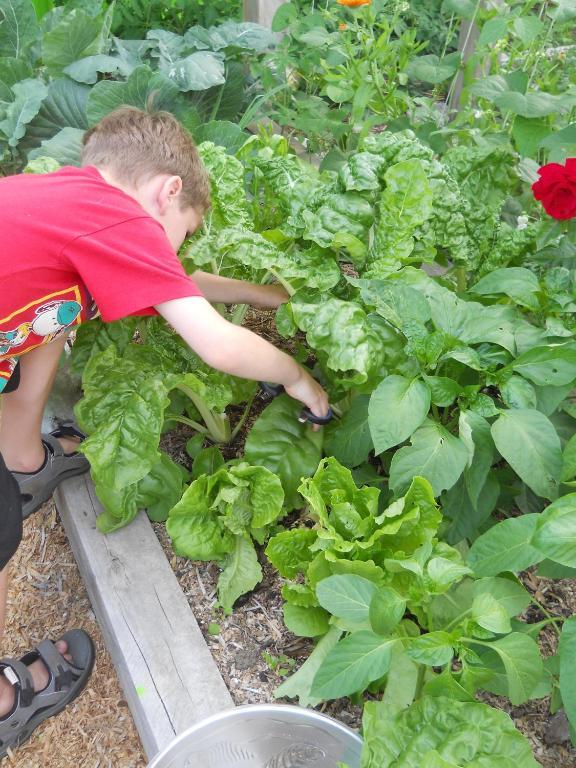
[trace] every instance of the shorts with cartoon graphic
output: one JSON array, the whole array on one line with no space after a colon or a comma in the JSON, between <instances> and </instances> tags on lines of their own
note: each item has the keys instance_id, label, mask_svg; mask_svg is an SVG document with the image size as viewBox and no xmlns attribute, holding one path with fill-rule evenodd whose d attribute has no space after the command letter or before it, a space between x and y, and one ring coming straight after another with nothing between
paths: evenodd
<instances>
[{"instance_id":1,"label":"shorts with cartoon graphic","mask_svg":"<svg viewBox=\"0 0 576 768\"><path fill-rule=\"evenodd\" d=\"M81 322L82 307L80 291L77 285L34 301L0 320L0 392L5 391L14 373L19 356L43 344L49 343L72 326Z\"/></svg>"}]
</instances>

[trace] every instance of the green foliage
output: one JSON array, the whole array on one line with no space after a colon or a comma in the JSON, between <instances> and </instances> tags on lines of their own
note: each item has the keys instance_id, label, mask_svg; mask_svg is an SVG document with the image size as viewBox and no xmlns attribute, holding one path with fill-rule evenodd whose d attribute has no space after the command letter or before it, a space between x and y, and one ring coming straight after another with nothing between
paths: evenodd
<instances>
[{"instance_id":1,"label":"green foliage","mask_svg":"<svg viewBox=\"0 0 576 768\"><path fill-rule=\"evenodd\" d=\"M232 138L229 126L224 132L220 121L235 119L247 105L248 83L243 62L247 56L256 57L275 44L275 38L265 28L255 24L228 21L206 28L187 21L201 8L205 18L218 16L218 9L213 5L182 3L178 0L168 4L134 0L130 3L112 3L105 9L102 3L66 4L52 8L50 3L38 3L38 8L29 0L11 0L3 11L0 26L0 147L17 168L25 152L31 157L50 156L61 162L78 164L78 134L120 104L131 104L144 109L166 109L175 113L191 131L203 123L216 122L204 137L240 147L238 130ZM143 22L140 34L125 40L112 35L113 14L116 26L133 18ZM177 32L149 25L162 18L184 26Z\"/></svg>"},{"instance_id":2,"label":"green foliage","mask_svg":"<svg viewBox=\"0 0 576 768\"><path fill-rule=\"evenodd\" d=\"M263 578L252 538L262 544L271 526L282 514L284 495L279 479L266 468L251 466L244 462L229 467L223 466L210 475L203 474L191 483L182 497L169 512L166 526L176 553L197 560L222 560L223 569L218 582L219 601L225 612L229 614L236 599L253 588Z\"/></svg>"},{"instance_id":3,"label":"green foliage","mask_svg":"<svg viewBox=\"0 0 576 768\"><path fill-rule=\"evenodd\" d=\"M320 433L297 421L300 406L286 396L275 399L256 420L240 460L226 463L216 445L234 436L225 410L232 404L250 408L255 386L209 370L159 319L136 321L88 324L78 330L72 365L84 374L85 395L76 412L89 436L82 449L90 459L96 488L105 510L97 525L108 532L128 523L144 505L153 521L166 520L178 555L220 562L219 602L226 612L262 578L256 542L283 577L284 619L289 631L318 641L308 660L276 692L307 705L368 690L383 700L366 708L364 766L534 765L527 746L503 715L472 701L478 689L507 696L514 705L551 693L575 727L573 618L563 621L558 656L544 665L535 640L540 627L518 619L531 599L514 574L536 564L553 579L573 574L575 525L576 431L570 394L576 380L575 228L540 220L529 190L538 163L575 154L576 138L569 116L576 98L568 67L544 53L573 19L567 3L557 2L537 17L527 3L485 7L458 0L415 0L408 11L397 1L351 10L334 4L318 11L289 2L279 9L273 30L288 32L270 57L277 40L259 26L221 19L222 4L130 0L105 9L101 3L56 6L43 0L12 0L3 11L0 27L0 146L7 168L19 168L26 153L35 172L77 161L83 130L121 103L172 110L194 135L211 180L212 210L182 256L185 267L261 283L278 280L292 297L276 314L281 335L298 337L300 353L329 392L336 419ZM319 171L292 155L285 137L243 133L259 107L306 137L307 150L326 150ZM193 478L159 449L161 434L177 421L196 433L188 442ZM476 53L465 63L451 49L460 19L474 16L481 29ZM253 92L245 73L248 59L265 91L237 124ZM305 508L285 531L277 523L287 511ZM465 79L458 114L452 111L459 72ZM240 322L242 306L229 315Z\"/></svg>"},{"instance_id":4,"label":"green foliage","mask_svg":"<svg viewBox=\"0 0 576 768\"><path fill-rule=\"evenodd\" d=\"M515 729L508 715L479 702L458 701L448 696L426 696L400 713L390 712L384 704L372 702L366 706L364 718L365 747L362 757L361 768L407 768L417 762L430 768L444 768L487 765L504 768L513 765L520 765L526 768L535 768L538 764L532 756L528 740ZM417 731L418 739L413 738Z\"/></svg>"}]
</instances>

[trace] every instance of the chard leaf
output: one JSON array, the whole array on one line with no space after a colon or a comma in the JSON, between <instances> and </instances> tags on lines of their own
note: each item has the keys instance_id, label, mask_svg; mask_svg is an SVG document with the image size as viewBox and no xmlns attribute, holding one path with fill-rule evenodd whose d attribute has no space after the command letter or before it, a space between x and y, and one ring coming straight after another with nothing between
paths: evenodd
<instances>
[{"instance_id":1,"label":"chard leaf","mask_svg":"<svg viewBox=\"0 0 576 768\"><path fill-rule=\"evenodd\" d=\"M373 219L373 208L365 198L353 191L341 194L335 194L327 196L323 204L314 213L306 210L302 213L305 224L305 230L302 236L304 240L311 240L323 248L329 248L338 243L342 238L342 244L346 245L350 234L360 246Z\"/></svg>"},{"instance_id":2,"label":"chard leaf","mask_svg":"<svg viewBox=\"0 0 576 768\"><path fill-rule=\"evenodd\" d=\"M144 508L152 522L162 522L166 520L169 510L180 500L183 492L186 472L183 468L174 462L165 454L161 454L160 460L153 465L151 470L138 484L136 503L139 509Z\"/></svg>"},{"instance_id":3,"label":"chard leaf","mask_svg":"<svg viewBox=\"0 0 576 768\"><path fill-rule=\"evenodd\" d=\"M109 533L121 528L128 524L135 518L139 511L137 502L138 484L134 483L118 490L104 484L100 484L96 476L94 480L96 493L104 508L103 512L96 519L97 529L103 533Z\"/></svg>"},{"instance_id":4,"label":"chard leaf","mask_svg":"<svg viewBox=\"0 0 576 768\"><path fill-rule=\"evenodd\" d=\"M126 390L113 390L98 402L99 406L107 405L107 420L98 424L99 428L82 443L81 450L88 459L101 485L105 485L117 490L137 482L147 475L151 468L159 459L158 445L164 418L164 412L169 403L167 394L169 387L163 386L159 377L151 377L146 381L132 384L134 388ZM88 403L84 403L84 408L88 408Z\"/></svg>"},{"instance_id":5,"label":"chard leaf","mask_svg":"<svg viewBox=\"0 0 576 768\"><path fill-rule=\"evenodd\" d=\"M313 431L310 427L297 421L301 405L284 394L274 400L264 410L252 428L245 443L245 458L249 463L264 466L280 478L286 497L286 505L290 510L302 505L298 490L302 477L308 477L315 472L321 457L322 433Z\"/></svg>"},{"instance_id":6,"label":"chard leaf","mask_svg":"<svg viewBox=\"0 0 576 768\"><path fill-rule=\"evenodd\" d=\"M360 395L354 398L350 407L341 419L325 427L325 440L324 447L327 454L332 455L341 463L348 467L356 467L366 461L373 445L369 427L368 396Z\"/></svg>"},{"instance_id":7,"label":"chard leaf","mask_svg":"<svg viewBox=\"0 0 576 768\"><path fill-rule=\"evenodd\" d=\"M556 498L562 468L562 456L560 440L553 425L546 416L534 409L510 409L502 412L491 428L492 437L499 452L524 482L539 496L550 499Z\"/></svg>"},{"instance_id":8,"label":"chard leaf","mask_svg":"<svg viewBox=\"0 0 576 768\"><path fill-rule=\"evenodd\" d=\"M225 149L207 141L197 146L200 156L208 172L210 180L212 205L211 210L208 214L210 222L217 229L221 229L225 226L247 227L251 225L251 219L244 190L244 168L238 159L228 154Z\"/></svg>"},{"instance_id":9,"label":"chard leaf","mask_svg":"<svg viewBox=\"0 0 576 768\"><path fill-rule=\"evenodd\" d=\"M368 410L370 431L376 454L382 453L390 448L403 442L410 437L425 419L429 412L431 395L429 387L418 378L410 379L402 376L392 375L385 378L372 393Z\"/></svg>"},{"instance_id":10,"label":"chard leaf","mask_svg":"<svg viewBox=\"0 0 576 768\"><path fill-rule=\"evenodd\" d=\"M218 590L219 602L226 614L230 614L237 598L253 589L262 580L262 572L254 546L249 539L241 535L236 535L233 550L225 556L223 570L218 580Z\"/></svg>"},{"instance_id":11,"label":"chard leaf","mask_svg":"<svg viewBox=\"0 0 576 768\"><path fill-rule=\"evenodd\" d=\"M330 299L320 304L309 304L292 302L293 317L298 327L305 332L308 344L321 355L327 374L348 388L363 384L376 374L383 362L383 345L379 334L372 324L361 306L351 301L343 301L339 299Z\"/></svg>"},{"instance_id":12,"label":"chard leaf","mask_svg":"<svg viewBox=\"0 0 576 768\"><path fill-rule=\"evenodd\" d=\"M464 470L468 457L468 453L463 442L449 433L442 425L428 421L412 435L410 446L401 448L393 456L390 471L390 485L397 495L406 489L414 476L421 476L427 479L432 486L435 496L454 485Z\"/></svg>"},{"instance_id":13,"label":"chard leaf","mask_svg":"<svg viewBox=\"0 0 576 768\"><path fill-rule=\"evenodd\" d=\"M344 165L340 168L339 175L340 180L344 188L348 191L357 191L380 190L380 182L378 176L379 171L384 167L385 163L384 159L377 155L367 152L357 152L352 155Z\"/></svg>"},{"instance_id":14,"label":"chard leaf","mask_svg":"<svg viewBox=\"0 0 576 768\"><path fill-rule=\"evenodd\" d=\"M386 186L380 200L379 219L376 229L374 251L377 258L388 257L395 257L395 251L404 250L408 255L412 251L414 239L413 235L416 229L427 221L432 213L433 194L426 173L420 160L416 159L408 159L391 166L384 175Z\"/></svg>"}]
</instances>

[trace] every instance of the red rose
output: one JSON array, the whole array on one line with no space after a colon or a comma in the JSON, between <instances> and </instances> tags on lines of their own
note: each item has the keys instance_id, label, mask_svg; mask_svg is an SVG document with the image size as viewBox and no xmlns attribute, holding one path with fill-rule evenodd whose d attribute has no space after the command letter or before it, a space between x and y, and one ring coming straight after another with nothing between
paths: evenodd
<instances>
[{"instance_id":1,"label":"red rose","mask_svg":"<svg viewBox=\"0 0 576 768\"><path fill-rule=\"evenodd\" d=\"M552 217L559 220L569 219L576 216L576 158L566 159L566 165L551 163L539 168L538 173L541 178L532 185L534 197L541 202L546 212Z\"/></svg>"}]
</instances>

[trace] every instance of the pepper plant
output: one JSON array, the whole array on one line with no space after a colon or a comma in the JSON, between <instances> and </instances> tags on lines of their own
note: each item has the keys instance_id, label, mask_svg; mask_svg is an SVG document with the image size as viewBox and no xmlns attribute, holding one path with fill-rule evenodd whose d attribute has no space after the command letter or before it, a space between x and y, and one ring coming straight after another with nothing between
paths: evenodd
<instances>
[{"instance_id":1,"label":"pepper plant","mask_svg":"<svg viewBox=\"0 0 576 768\"><path fill-rule=\"evenodd\" d=\"M573 720L572 693L573 617L562 628L559 655L543 660L535 638L547 623L562 624L561 618L551 617L530 625L520 617L533 599L516 577L516 572L548 558L551 563L572 568L576 565L576 553L571 543L576 494L570 494L551 504L542 515L532 514L504 521L479 538L466 557L439 538L442 520L431 486L424 478L414 477L406 494L383 508L379 489L356 486L350 471L331 458L322 461L315 475L303 483L299 490L307 503L305 519L314 524L288 529L271 538L265 553L287 581L283 588L285 623L295 634L319 638L317 647L301 668L278 688L276 696L298 697L303 706L364 692L381 693L384 719L409 706L413 714L426 705L429 696L470 703L479 689L507 696L515 706L553 693L553 709L563 704Z\"/></svg>"}]
</instances>

